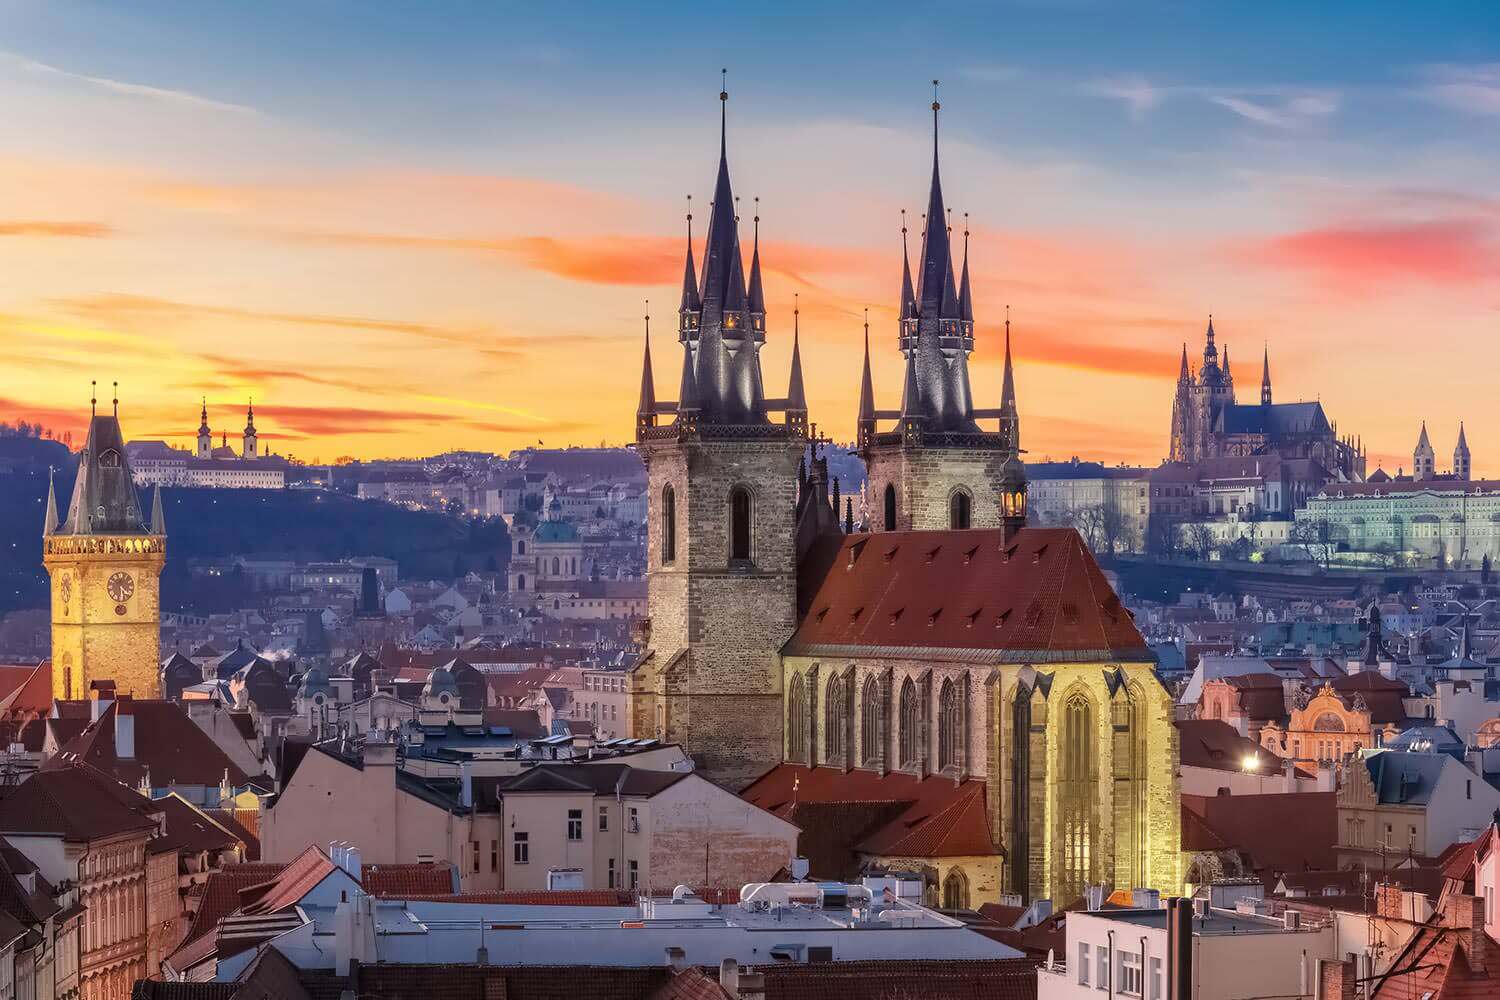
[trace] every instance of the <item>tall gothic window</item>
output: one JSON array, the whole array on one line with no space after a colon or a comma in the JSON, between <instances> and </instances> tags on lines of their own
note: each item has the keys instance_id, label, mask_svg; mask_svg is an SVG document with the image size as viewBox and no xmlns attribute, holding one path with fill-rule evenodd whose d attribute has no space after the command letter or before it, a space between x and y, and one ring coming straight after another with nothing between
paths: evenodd
<instances>
[{"instance_id":1,"label":"tall gothic window","mask_svg":"<svg viewBox=\"0 0 1500 1000\"><path fill-rule=\"evenodd\" d=\"M961 489L954 492L950 500L950 529L967 529L971 527L972 511L972 497L967 490Z\"/></svg>"},{"instance_id":2,"label":"tall gothic window","mask_svg":"<svg viewBox=\"0 0 1500 1000\"><path fill-rule=\"evenodd\" d=\"M884 515L883 519L886 532L896 530L896 491L893 484L887 484L884 493Z\"/></svg>"},{"instance_id":3,"label":"tall gothic window","mask_svg":"<svg viewBox=\"0 0 1500 1000\"><path fill-rule=\"evenodd\" d=\"M825 720L825 762L832 763L840 760L844 752L846 736L846 711L843 679L835 674L829 680L826 691Z\"/></svg>"},{"instance_id":4,"label":"tall gothic window","mask_svg":"<svg viewBox=\"0 0 1500 1000\"><path fill-rule=\"evenodd\" d=\"M947 910L958 910L967 909L969 905L968 888L968 882L966 876L960 868L952 868L943 881L942 907Z\"/></svg>"},{"instance_id":5,"label":"tall gothic window","mask_svg":"<svg viewBox=\"0 0 1500 1000\"><path fill-rule=\"evenodd\" d=\"M1061 750L1062 755L1059 793L1062 845L1062 884L1069 895L1081 895L1092 876L1092 853L1094 842L1094 802L1096 779L1095 730L1092 705L1082 693L1070 697L1064 708Z\"/></svg>"},{"instance_id":6,"label":"tall gothic window","mask_svg":"<svg viewBox=\"0 0 1500 1000\"><path fill-rule=\"evenodd\" d=\"M674 563L676 555L676 527L675 492L672 485L668 484L663 488L661 511L661 561L664 565Z\"/></svg>"},{"instance_id":7,"label":"tall gothic window","mask_svg":"<svg viewBox=\"0 0 1500 1000\"><path fill-rule=\"evenodd\" d=\"M908 677L902 684L899 702L900 729L899 734L899 765L904 768L914 766L917 761L919 745L920 710L915 683Z\"/></svg>"},{"instance_id":8,"label":"tall gothic window","mask_svg":"<svg viewBox=\"0 0 1500 1000\"><path fill-rule=\"evenodd\" d=\"M750 562L751 556L751 526L752 504L749 490L742 486L737 486L730 493L730 560Z\"/></svg>"},{"instance_id":9,"label":"tall gothic window","mask_svg":"<svg viewBox=\"0 0 1500 1000\"><path fill-rule=\"evenodd\" d=\"M879 762L881 749L881 702L878 681L872 677L867 679L863 687L860 710L861 732L861 763L866 766L874 766Z\"/></svg>"},{"instance_id":10,"label":"tall gothic window","mask_svg":"<svg viewBox=\"0 0 1500 1000\"><path fill-rule=\"evenodd\" d=\"M955 686L951 680L945 680L941 688L939 702L939 770L946 770L958 766L960 741L962 737L961 730L961 706Z\"/></svg>"},{"instance_id":11,"label":"tall gothic window","mask_svg":"<svg viewBox=\"0 0 1500 1000\"><path fill-rule=\"evenodd\" d=\"M806 764L808 717L806 686L800 673L793 677L788 698L788 721L787 725L788 741L788 760Z\"/></svg>"}]
</instances>

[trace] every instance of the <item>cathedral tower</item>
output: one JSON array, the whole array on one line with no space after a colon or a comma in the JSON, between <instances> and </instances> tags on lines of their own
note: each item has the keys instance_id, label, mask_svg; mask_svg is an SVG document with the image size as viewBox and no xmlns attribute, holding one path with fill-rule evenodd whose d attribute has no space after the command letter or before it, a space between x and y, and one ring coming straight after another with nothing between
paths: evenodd
<instances>
[{"instance_id":1,"label":"cathedral tower","mask_svg":"<svg viewBox=\"0 0 1500 1000\"><path fill-rule=\"evenodd\" d=\"M212 443L211 430L209 426L205 397L202 404L200 419L200 426L197 432L197 442L196 457L200 459L208 459L212 457Z\"/></svg>"},{"instance_id":2,"label":"cathedral tower","mask_svg":"<svg viewBox=\"0 0 1500 1000\"><path fill-rule=\"evenodd\" d=\"M960 279L955 280L953 245L940 180L937 127L940 104L934 99L932 175L915 286L903 236L903 273L899 312L898 345L906 361L901 410L876 410L871 386L867 334L858 423L858 444L868 471L865 502L872 530L1019 527L1025 520L1025 481L1019 458L1019 423L1014 392L1007 319L1004 387L1000 408L980 409L973 404L968 366L974 347L974 313L968 262L968 234L966 226ZM996 418L999 430L982 430L977 421ZM878 431L877 421L896 419L895 430Z\"/></svg>"},{"instance_id":3,"label":"cathedral tower","mask_svg":"<svg viewBox=\"0 0 1500 1000\"><path fill-rule=\"evenodd\" d=\"M58 520L55 495L50 486L44 530L43 562L51 578L51 621L53 696L64 699L87 697L91 681L114 680L117 690L141 698L161 697L158 670L160 631L159 577L165 561L165 529L159 488L155 495L149 526L134 487L117 414L118 400L111 415L93 413L65 520Z\"/></svg>"},{"instance_id":4,"label":"cathedral tower","mask_svg":"<svg viewBox=\"0 0 1500 1000\"><path fill-rule=\"evenodd\" d=\"M1453 463L1453 474L1455 479L1466 481L1471 480L1472 470L1471 457L1462 421L1455 449Z\"/></svg>"},{"instance_id":5,"label":"cathedral tower","mask_svg":"<svg viewBox=\"0 0 1500 1000\"><path fill-rule=\"evenodd\" d=\"M1430 442L1424 420L1422 425L1418 441L1413 451L1413 480L1420 481L1432 479L1435 475L1435 451Z\"/></svg>"},{"instance_id":6,"label":"cathedral tower","mask_svg":"<svg viewBox=\"0 0 1500 1000\"><path fill-rule=\"evenodd\" d=\"M798 462L808 441L799 352L794 355L786 398L770 399L764 393L759 352L765 341L766 319L758 246L753 246L747 286L727 159L723 114L728 92L721 92L721 150L701 272L694 268L690 216L678 333L684 356L677 402L657 401L648 338L637 415L637 447L647 468L649 497L648 580L649 618L642 624L645 654L632 675L630 713L632 734L682 743L708 777L737 788L782 759L780 648L796 625L796 560L793 524Z\"/></svg>"}]
</instances>

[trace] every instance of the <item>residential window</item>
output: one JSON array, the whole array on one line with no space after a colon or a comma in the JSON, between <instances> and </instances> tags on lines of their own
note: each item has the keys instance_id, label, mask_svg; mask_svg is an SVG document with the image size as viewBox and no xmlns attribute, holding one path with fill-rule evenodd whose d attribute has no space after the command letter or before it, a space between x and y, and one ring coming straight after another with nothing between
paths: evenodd
<instances>
[{"instance_id":1,"label":"residential window","mask_svg":"<svg viewBox=\"0 0 1500 1000\"><path fill-rule=\"evenodd\" d=\"M1107 948L1102 946L1096 949L1096 964L1097 980L1094 986L1101 990L1108 990L1110 985L1110 955Z\"/></svg>"},{"instance_id":2,"label":"residential window","mask_svg":"<svg viewBox=\"0 0 1500 1000\"><path fill-rule=\"evenodd\" d=\"M601 832L607 832L609 828L608 815L608 806L600 806L598 809L598 830Z\"/></svg>"},{"instance_id":3,"label":"residential window","mask_svg":"<svg viewBox=\"0 0 1500 1000\"><path fill-rule=\"evenodd\" d=\"M634 890L637 888L639 879L638 865L638 861L634 859L630 859L627 863L628 882L627 889Z\"/></svg>"},{"instance_id":4,"label":"residential window","mask_svg":"<svg viewBox=\"0 0 1500 1000\"><path fill-rule=\"evenodd\" d=\"M481 857L480 852L480 842L476 841L471 843L472 872L477 874L481 871L480 862Z\"/></svg>"},{"instance_id":5,"label":"residential window","mask_svg":"<svg viewBox=\"0 0 1500 1000\"><path fill-rule=\"evenodd\" d=\"M498 871L499 867L499 863L498 859L499 853L499 839L492 839L491 843L490 862L490 870L492 873Z\"/></svg>"},{"instance_id":6,"label":"residential window","mask_svg":"<svg viewBox=\"0 0 1500 1000\"><path fill-rule=\"evenodd\" d=\"M1162 975L1162 959L1153 957L1149 960L1150 976L1150 1000L1160 1000L1164 997Z\"/></svg>"},{"instance_id":7,"label":"residential window","mask_svg":"<svg viewBox=\"0 0 1500 1000\"><path fill-rule=\"evenodd\" d=\"M638 809L635 807L629 807L628 814L627 832L634 833L639 833L639 826Z\"/></svg>"},{"instance_id":8,"label":"residential window","mask_svg":"<svg viewBox=\"0 0 1500 1000\"><path fill-rule=\"evenodd\" d=\"M612 889L617 888L617 882L616 859L612 857L608 858L607 875L607 888Z\"/></svg>"},{"instance_id":9,"label":"residential window","mask_svg":"<svg viewBox=\"0 0 1500 1000\"><path fill-rule=\"evenodd\" d=\"M513 861L517 864L529 864L529 834L524 832L516 832L513 836Z\"/></svg>"},{"instance_id":10,"label":"residential window","mask_svg":"<svg viewBox=\"0 0 1500 1000\"><path fill-rule=\"evenodd\" d=\"M567 840L572 841L581 841L583 837L583 813L582 809L568 810L567 821Z\"/></svg>"},{"instance_id":11,"label":"residential window","mask_svg":"<svg viewBox=\"0 0 1500 1000\"><path fill-rule=\"evenodd\" d=\"M1090 986L1091 948L1089 944L1081 941L1078 946L1078 984L1084 986Z\"/></svg>"},{"instance_id":12,"label":"residential window","mask_svg":"<svg viewBox=\"0 0 1500 1000\"><path fill-rule=\"evenodd\" d=\"M1143 996L1144 979L1140 953L1123 952L1117 952L1119 959L1118 991L1123 995L1136 996Z\"/></svg>"}]
</instances>

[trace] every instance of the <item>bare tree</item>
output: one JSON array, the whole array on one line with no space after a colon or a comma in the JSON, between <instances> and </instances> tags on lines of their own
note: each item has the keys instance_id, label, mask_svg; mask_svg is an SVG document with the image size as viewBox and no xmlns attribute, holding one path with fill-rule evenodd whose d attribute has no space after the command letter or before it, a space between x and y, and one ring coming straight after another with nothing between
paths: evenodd
<instances>
[{"instance_id":1,"label":"bare tree","mask_svg":"<svg viewBox=\"0 0 1500 1000\"><path fill-rule=\"evenodd\" d=\"M1216 544L1213 532L1206 522L1193 522L1185 526L1184 535L1184 542L1187 550L1194 554L1197 559L1206 561L1214 549Z\"/></svg>"},{"instance_id":2,"label":"bare tree","mask_svg":"<svg viewBox=\"0 0 1500 1000\"><path fill-rule=\"evenodd\" d=\"M1174 559L1180 551L1182 541L1179 522L1163 515L1151 517L1148 527L1148 536L1147 545L1148 551L1162 559Z\"/></svg>"},{"instance_id":3,"label":"bare tree","mask_svg":"<svg viewBox=\"0 0 1500 1000\"><path fill-rule=\"evenodd\" d=\"M1303 551L1309 560L1327 569L1330 565L1333 548L1328 522L1324 520L1315 521L1303 520L1294 523L1289 534L1289 540Z\"/></svg>"},{"instance_id":4,"label":"bare tree","mask_svg":"<svg viewBox=\"0 0 1500 1000\"><path fill-rule=\"evenodd\" d=\"M1072 525L1080 534L1091 551L1100 552L1105 540L1105 521L1104 506L1100 504L1091 504L1073 508L1072 513Z\"/></svg>"}]
</instances>

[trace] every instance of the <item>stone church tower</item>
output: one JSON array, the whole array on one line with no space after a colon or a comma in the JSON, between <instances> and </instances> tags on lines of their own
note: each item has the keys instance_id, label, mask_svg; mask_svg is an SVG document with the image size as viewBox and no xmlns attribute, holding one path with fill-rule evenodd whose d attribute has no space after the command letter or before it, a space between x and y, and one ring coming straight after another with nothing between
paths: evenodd
<instances>
[{"instance_id":1,"label":"stone church tower","mask_svg":"<svg viewBox=\"0 0 1500 1000\"><path fill-rule=\"evenodd\" d=\"M759 352L765 341L766 315L757 237L746 280L725 146L721 106L721 153L701 272L694 271L691 218L678 327L683 356L678 401L657 401L648 334L637 419L637 446L649 474L648 591L650 617L643 624L643 657L631 676L631 734L682 743L706 775L732 788L740 787L782 759L780 648L796 626L796 554L793 535L798 462L807 444L807 412L796 340L786 399L768 399L764 394Z\"/></svg>"},{"instance_id":2,"label":"stone church tower","mask_svg":"<svg viewBox=\"0 0 1500 1000\"><path fill-rule=\"evenodd\" d=\"M53 697L63 699L86 698L92 681L111 679L119 692L142 698L161 698L158 668L160 635L159 577L165 562L165 529L159 488L156 492L149 527L134 488L117 414L118 400L113 414L93 414L66 517L59 521L55 496L50 484L44 530L43 562L51 578L51 617Z\"/></svg>"},{"instance_id":3,"label":"stone church tower","mask_svg":"<svg viewBox=\"0 0 1500 1000\"><path fill-rule=\"evenodd\" d=\"M968 264L967 231L960 279L955 281L952 239L941 188L937 138L939 102L933 101L933 167L916 284L904 251L898 342L906 362L901 410L876 410L870 370L868 328L858 416L858 445L868 471L865 501L871 529L884 531L1019 527L1025 520L1025 477L1019 458L1019 431L1007 320L1004 386L999 409L976 409L971 393L968 360L974 349L974 316ZM999 419L998 431L981 430L978 419ZM877 420L896 419L895 430L880 432Z\"/></svg>"}]
</instances>

